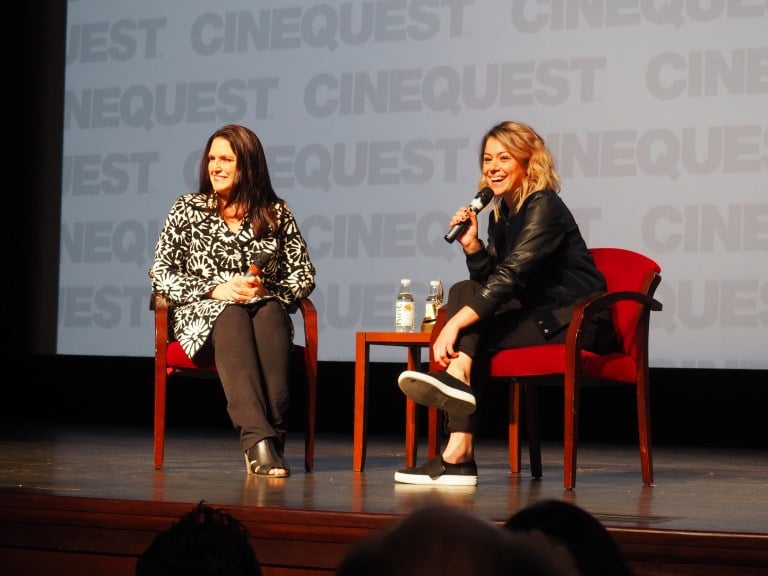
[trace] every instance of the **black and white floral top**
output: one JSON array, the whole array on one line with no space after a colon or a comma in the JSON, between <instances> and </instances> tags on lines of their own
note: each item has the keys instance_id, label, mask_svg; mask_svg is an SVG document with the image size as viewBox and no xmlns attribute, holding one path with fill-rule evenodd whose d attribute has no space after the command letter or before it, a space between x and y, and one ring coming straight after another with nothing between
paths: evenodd
<instances>
[{"instance_id":1,"label":"black and white floral top","mask_svg":"<svg viewBox=\"0 0 768 576\"><path fill-rule=\"evenodd\" d=\"M245 271L251 261L259 261L262 281L271 294L266 297L257 296L244 305L254 304L264 298L278 298L287 308L310 294L315 289L315 269L309 257L307 245L287 204L277 202L278 229L267 232L261 239L255 239L251 226L246 223L236 233L232 233L220 215L207 209L207 196L199 193L183 194L174 202L160 235L155 250L153 264L149 272L153 291L164 293L174 305L172 328L173 334L190 358L198 352L211 333L214 322L222 310L236 302L211 299L206 296L214 287Z\"/></svg>"}]
</instances>

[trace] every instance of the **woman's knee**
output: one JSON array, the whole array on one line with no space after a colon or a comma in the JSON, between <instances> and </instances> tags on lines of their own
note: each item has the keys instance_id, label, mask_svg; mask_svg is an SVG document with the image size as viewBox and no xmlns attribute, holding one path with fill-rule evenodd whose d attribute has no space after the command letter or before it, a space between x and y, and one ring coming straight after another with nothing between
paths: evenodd
<instances>
[{"instance_id":1,"label":"woman's knee","mask_svg":"<svg viewBox=\"0 0 768 576\"><path fill-rule=\"evenodd\" d=\"M260 326L262 332L266 329L276 335L285 332L288 339L290 339L291 329L291 321L285 308L282 303L276 300L270 300L263 303L252 317L253 328L258 335Z\"/></svg>"},{"instance_id":2,"label":"woman's knee","mask_svg":"<svg viewBox=\"0 0 768 576\"><path fill-rule=\"evenodd\" d=\"M449 299L457 297L461 295L468 294L474 295L479 291L482 286L479 282L472 280L461 280L452 285L449 290Z\"/></svg>"},{"instance_id":3,"label":"woman's knee","mask_svg":"<svg viewBox=\"0 0 768 576\"><path fill-rule=\"evenodd\" d=\"M452 285L448 292L447 309L449 319L468 302L472 300L477 293L482 287L480 283L472 280L462 280Z\"/></svg>"},{"instance_id":4,"label":"woman's knee","mask_svg":"<svg viewBox=\"0 0 768 576\"><path fill-rule=\"evenodd\" d=\"M224 308L217 318L214 324L212 334L214 343L224 337L233 337L237 338L244 337L251 331L252 331L250 317L247 311L240 306L235 305L231 305Z\"/></svg>"},{"instance_id":5,"label":"woman's knee","mask_svg":"<svg viewBox=\"0 0 768 576\"><path fill-rule=\"evenodd\" d=\"M222 310L216 320L214 328L218 327L219 329L232 326L236 326L246 324L250 321L248 312L243 307L236 305L229 305Z\"/></svg>"}]
</instances>

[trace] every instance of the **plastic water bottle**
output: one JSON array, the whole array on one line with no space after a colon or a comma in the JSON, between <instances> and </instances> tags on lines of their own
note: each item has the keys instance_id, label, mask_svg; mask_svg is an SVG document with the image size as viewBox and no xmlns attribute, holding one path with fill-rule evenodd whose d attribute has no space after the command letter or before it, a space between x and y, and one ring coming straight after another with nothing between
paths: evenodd
<instances>
[{"instance_id":1,"label":"plastic water bottle","mask_svg":"<svg viewBox=\"0 0 768 576\"><path fill-rule=\"evenodd\" d=\"M429 290L426 299L424 316L422 320L421 327L421 332L431 332L436 322L438 310L442 303L442 291L441 282L437 280L430 281Z\"/></svg>"},{"instance_id":2,"label":"plastic water bottle","mask_svg":"<svg viewBox=\"0 0 768 576\"><path fill-rule=\"evenodd\" d=\"M400 286L396 301L395 314L395 332L413 332L414 328L415 306L413 295L411 289L411 279L401 279Z\"/></svg>"}]
</instances>

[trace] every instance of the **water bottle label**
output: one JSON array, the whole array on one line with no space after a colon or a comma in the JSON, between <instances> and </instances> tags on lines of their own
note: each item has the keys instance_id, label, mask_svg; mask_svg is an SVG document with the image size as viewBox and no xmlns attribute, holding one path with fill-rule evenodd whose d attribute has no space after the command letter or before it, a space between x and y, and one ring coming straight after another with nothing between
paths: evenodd
<instances>
[{"instance_id":1,"label":"water bottle label","mask_svg":"<svg viewBox=\"0 0 768 576\"><path fill-rule=\"evenodd\" d=\"M412 331L414 326L414 303L406 301L398 301L396 306L395 327L397 331Z\"/></svg>"}]
</instances>

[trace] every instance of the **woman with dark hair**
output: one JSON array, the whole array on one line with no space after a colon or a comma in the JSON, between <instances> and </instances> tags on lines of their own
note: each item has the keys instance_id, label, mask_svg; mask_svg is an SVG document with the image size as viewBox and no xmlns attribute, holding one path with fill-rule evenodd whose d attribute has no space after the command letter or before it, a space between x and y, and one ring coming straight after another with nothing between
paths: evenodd
<instances>
[{"instance_id":1,"label":"woman with dark hair","mask_svg":"<svg viewBox=\"0 0 768 576\"><path fill-rule=\"evenodd\" d=\"M262 576L262 571L260 562L250 541L250 537L244 524L223 510L211 507L201 501L194 509L183 515L170 527L156 535L136 561L135 576Z\"/></svg>"},{"instance_id":2,"label":"woman with dark hair","mask_svg":"<svg viewBox=\"0 0 768 576\"><path fill-rule=\"evenodd\" d=\"M474 452L474 438L477 422L475 390L471 384L474 362L502 349L564 342L570 310L580 299L606 290L605 279L596 267L573 216L559 195L560 184L551 153L533 128L519 122L505 121L491 128L483 137L479 152L480 181L477 189L490 188L493 193L493 212L489 217L487 244L480 240L476 212L466 207L459 208L449 223L450 227L466 222L466 230L457 238L464 252L469 279L452 285L447 302L447 321L433 344L434 358L445 371L430 374L405 370L397 380L401 390L417 403L440 408L446 412L449 437L442 454L423 465L396 471L395 480L402 483L444 485L476 485L478 480ZM596 326L585 337L585 342L596 344ZM611 321L604 314L596 324Z\"/></svg>"},{"instance_id":3,"label":"woman with dark hair","mask_svg":"<svg viewBox=\"0 0 768 576\"><path fill-rule=\"evenodd\" d=\"M182 195L174 202L157 242L153 264L149 272L153 291L164 293L174 304L172 328L175 337L190 358L212 355L226 396L228 413L239 434L248 474L285 478L291 471L283 456L286 432L286 414L289 404L289 358L294 328L286 309L312 292L315 286L315 269L309 257L307 246L289 206L273 189L262 144L256 134L244 126L232 124L220 128L209 137L200 162L198 192Z\"/></svg>"},{"instance_id":4,"label":"woman with dark hair","mask_svg":"<svg viewBox=\"0 0 768 576\"><path fill-rule=\"evenodd\" d=\"M542 533L551 539L553 543L565 546L573 558L581 576L634 576L634 571L624 556L613 536L597 518L585 510L573 504L561 500L547 499L523 508L511 516L504 524L504 528L514 532Z\"/></svg>"},{"instance_id":5,"label":"woman with dark hair","mask_svg":"<svg viewBox=\"0 0 768 576\"><path fill-rule=\"evenodd\" d=\"M540 534L508 531L471 510L447 504L425 503L385 530L355 544L337 566L336 576L530 576L580 576L573 560L565 546Z\"/></svg>"}]
</instances>

